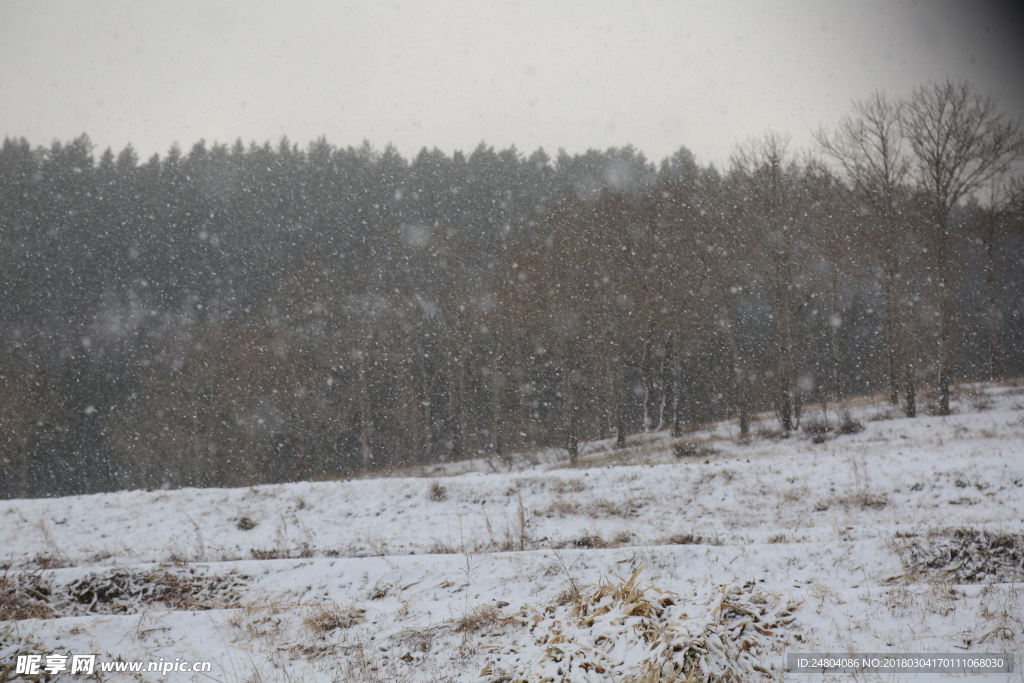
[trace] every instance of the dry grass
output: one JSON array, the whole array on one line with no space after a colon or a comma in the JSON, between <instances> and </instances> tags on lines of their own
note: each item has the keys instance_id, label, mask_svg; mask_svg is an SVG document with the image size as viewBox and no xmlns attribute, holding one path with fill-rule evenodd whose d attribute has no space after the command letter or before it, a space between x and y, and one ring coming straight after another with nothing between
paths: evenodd
<instances>
[{"instance_id":1,"label":"dry grass","mask_svg":"<svg viewBox=\"0 0 1024 683\"><path fill-rule=\"evenodd\" d=\"M833 429L823 420L816 418L811 418L803 421L801 428L804 433L810 437L813 443L818 444L829 440Z\"/></svg>"},{"instance_id":2,"label":"dry grass","mask_svg":"<svg viewBox=\"0 0 1024 683\"><path fill-rule=\"evenodd\" d=\"M709 536L692 533L677 533L669 536L660 538L655 541L653 545L696 545L703 544L717 546L723 545L723 541L718 536Z\"/></svg>"},{"instance_id":3,"label":"dry grass","mask_svg":"<svg viewBox=\"0 0 1024 683\"><path fill-rule=\"evenodd\" d=\"M34 564L41 570L46 570L63 568L69 566L71 564L65 557L45 554L38 554L33 560Z\"/></svg>"},{"instance_id":4,"label":"dry grass","mask_svg":"<svg viewBox=\"0 0 1024 683\"><path fill-rule=\"evenodd\" d=\"M532 514L527 510L520 491L515 491L515 506L513 514L505 513L502 523L496 524L492 523L490 516L484 515L485 523L489 539L487 543L476 543L476 552L501 552L522 551L535 548L535 544L530 533L532 521Z\"/></svg>"},{"instance_id":5,"label":"dry grass","mask_svg":"<svg viewBox=\"0 0 1024 683\"><path fill-rule=\"evenodd\" d=\"M840 497L835 499L835 503L848 508L869 509L880 510L885 508L889 502L887 495L884 493L876 493L864 490L859 490L847 496Z\"/></svg>"},{"instance_id":6,"label":"dry grass","mask_svg":"<svg viewBox=\"0 0 1024 683\"><path fill-rule=\"evenodd\" d=\"M547 517L563 517L575 514L579 514L580 510L578 506L571 502L560 497L553 500L547 508L537 511L539 515Z\"/></svg>"},{"instance_id":7,"label":"dry grass","mask_svg":"<svg viewBox=\"0 0 1024 683\"><path fill-rule=\"evenodd\" d=\"M753 590L753 583L741 588L725 588L704 603L686 604L686 597L640 583L642 564L627 579L603 580L595 587L579 589L575 584L555 597L554 603L525 617L537 653L515 650L506 658L501 655L491 657L481 674L492 680L615 680L645 683L665 683L681 681L718 681L724 683L758 680L779 680L771 662L784 647L783 628L794 622L797 604L782 601L777 595ZM623 653L630 653L626 661L619 658Z\"/></svg>"},{"instance_id":8,"label":"dry grass","mask_svg":"<svg viewBox=\"0 0 1024 683\"><path fill-rule=\"evenodd\" d=\"M446 489L439 481L434 481L428 488L427 495L430 500L436 502L441 502L447 500L448 496Z\"/></svg>"},{"instance_id":9,"label":"dry grass","mask_svg":"<svg viewBox=\"0 0 1024 683\"><path fill-rule=\"evenodd\" d=\"M322 634L338 629L347 629L363 622L366 610L352 605L342 606L332 602L316 604L307 608L307 614L302 624L315 633Z\"/></svg>"},{"instance_id":10,"label":"dry grass","mask_svg":"<svg viewBox=\"0 0 1024 683\"><path fill-rule=\"evenodd\" d=\"M55 615L50 603L52 588L38 573L22 573L12 574L5 572L0 578L0 621L17 621L27 619L49 619Z\"/></svg>"},{"instance_id":11,"label":"dry grass","mask_svg":"<svg viewBox=\"0 0 1024 683\"><path fill-rule=\"evenodd\" d=\"M984 583L1007 583L1024 581L1024 534L996 533L966 528L936 530L923 537L897 538L892 542L906 572L898 576L890 578L888 582L909 581L919 582L925 580L961 584Z\"/></svg>"},{"instance_id":12,"label":"dry grass","mask_svg":"<svg viewBox=\"0 0 1024 683\"><path fill-rule=\"evenodd\" d=\"M251 530L255 528L257 524L250 518L246 516L237 519L236 528L240 530L245 531Z\"/></svg>"},{"instance_id":13,"label":"dry grass","mask_svg":"<svg viewBox=\"0 0 1024 683\"><path fill-rule=\"evenodd\" d=\"M34 680L42 681L50 678L44 671L39 676L25 677L14 673L18 657L22 655L34 655L46 651L45 647L36 640L35 636L12 622L5 625L0 623L0 650L3 654L4 661L0 661L0 682Z\"/></svg>"},{"instance_id":14,"label":"dry grass","mask_svg":"<svg viewBox=\"0 0 1024 683\"><path fill-rule=\"evenodd\" d=\"M144 572L119 571L109 575L91 574L68 585L68 591L72 599L80 605L88 606L86 611L109 613L126 613L134 611L140 605L160 604L171 610L204 610L234 607L239 603L239 590L250 577L233 573L222 575L204 576L193 571L176 573L159 570Z\"/></svg>"},{"instance_id":15,"label":"dry grass","mask_svg":"<svg viewBox=\"0 0 1024 683\"><path fill-rule=\"evenodd\" d=\"M575 463L563 462L555 465L550 469L586 469L608 467L633 466L640 464L664 462L665 455L674 451L677 441L668 436L667 432L630 435L625 448L591 451L579 457ZM703 446L704 442L695 442L701 444L698 448L707 448L703 455L708 458L718 452L709 446Z\"/></svg>"},{"instance_id":16,"label":"dry grass","mask_svg":"<svg viewBox=\"0 0 1024 683\"><path fill-rule=\"evenodd\" d=\"M250 548L250 554L253 559L258 560L292 559L301 558L308 558L313 556L313 551L312 546L308 543L304 543L299 546L294 548L286 548L281 546L269 548Z\"/></svg>"},{"instance_id":17,"label":"dry grass","mask_svg":"<svg viewBox=\"0 0 1024 683\"><path fill-rule=\"evenodd\" d=\"M587 534L579 537L571 541L565 543L559 544L559 548L592 549L601 549L611 547L610 543L603 538L598 534Z\"/></svg>"},{"instance_id":18,"label":"dry grass","mask_svg":"<svg viewBox=\"0 0 1024 683\"><path fill-rule=\"evenodd\" d=\"M450 543L440 541L436 541L426 551L427 554L458 554L462 551Z\"/></svg>"},{"instance_id":19,"label":"dry grass","mask_svg":"<svg viewBox=\"0 0 1024 683\"><path fill-rule=\"evenodd\" d=\"M635 497L619 502L615 502L602 497L584 506L569 506L569 512L593 518L608 517L620 517L625 518L636 517L644 506L645 502Z\"/></svg>"},{"instance_id":20,"label":"dry grass","mask_svg":"<svg viewBox=\"0 0 1024 683\"><path fill-rule=\"evenodd\" d=\"M313 658L324 656L324 668L321 676L310 676L318 680L342 681L358 683L443 683L452 680L454 672L467 670L473 653L472 649L453 644L444 654L443 661L430 655L435 629L407 629L395 634L391 641L399 646L386 649L377 645L377 641L370 641L365 631L359 628L336 630L329 647L322 646L311 648Z\"/></svg>"},{"instance_id":21,"label":"dry grass","mask_svg":"<svg viewBox=\"0 0 1024 683\"><path fill-rule=\"evenodd\" d=\"M162 570L138 571L119 570L109 574L92 574L63 585L53 583L32 572L6 573L0 578L0 621L36 618L51 618L89 614L120 614L135 613L151 605L158 605L171 610L204 610L234 607L239 603L239 590L250 577L232 573L207 577L193 571L173 572Z\"/></svg>"},{"instance_id":22,"label":"dry grass","mask_svg":"<svg viewBox=\"0 0 1024 683\"><path fill-rule=\"evenodd\" d=\"M864 426L862 422L853 418L848 411L844 411L839 424L837 428L837 432L842 435L856 434L864 431Z\"/></svg>"},{"instance_id":23,"label":"dry grass","mask_svg":"<svg viewBox=\"0 0 1024 683\"><path fill-rule=\"evenodd\" d=\"M865 429L863 423L853 418L848 410L844 410L836 424L829 424L826 420L816 417L805 419L800 428L810 439L814 444L820 444L838 436L860 433Z\"/></svg>"},{"instance_id":24,"label":"dry grass","mask_svg":"<svg viewBox=\"0 0 1024 683\"><path fill-rule=\"evenodd\" d=\"M578 479L563 480L559 479L554 482L551 486L552 490L557 494L574 493L579 493L585 491L587 487L582 480Z\"/></svg>"},{"instance_id":25,"label":"dry grass","mask_svg":"<svg viewBox=\"0 0 1024 683\"><path fill-rule=\"evenodd\" d=\"M639 583L639 578L644 566L639 564L628 579L616 582L602 581L596 589L586 596L574 602L570 614L582 626L592 626L596 617L611 611L610 606L602 605L608 597L612 603L618 602L628 606L626 613L630 616L637 616L649 618L660 615L664 607L674 604L671 597L664 598L662 603L653 604L647 600L646 591Z\"/></svg>"},{"instance_id":26,"label":"dry grass","mask_svg":"<svg viewBox=\"0 0 1024 683\"><path fill-rule=\"evenodd\" d=\"M674 444L673 451L676 458L706 458L719 454L718 450L702 442L682 441Z\"/></svg>"},{"instance_id":27,"label":"dry grass","mask_svg":"<svg viewBox=\"0 0 1024 683\"><path fill-rule=\"evenodd\" d=\"M806 499L811 491L805 486L790 488L783 491L779 494L782 500L788 503L796 503Z\"/></svg>"},{"instance_id":28,"label":"dry grass","mask_svg":"<svg viewBox=\"0 0 1024 683\"><path fill-rule=\"evenodd\" d=\"M838 497L824 504L833 503L849 508L881 510L887 506L889 502L887 495L883 492L875 492L871 484L871 471L863 455L859 456L853 455L847 460L851 469L853 484L851 494Z\"/></svg>"},{"instance_id":29,"label":"dry grass","mask_svg":"<svg viewBox=\"0 0 1024 683\"><path fill-rule=\"evenodd\" d=\"M455 632L464 633L474 633L494 629L497 625L508 623L514 619L502 617L500 609L496 605L484 604L474 608L457 620L454 625Z\"/></svg>"},{"instance_id":30,"label":"dry grass","mask_svg":"<svg viewBox=\"0 0 1024 683\"><path fill-rule=\"evenodd\" d=\"M755 431L754 436L759 439L774 441L779 441L789 437L790 433L777 428L761 427Z\"/></svg>"}]
</instances>

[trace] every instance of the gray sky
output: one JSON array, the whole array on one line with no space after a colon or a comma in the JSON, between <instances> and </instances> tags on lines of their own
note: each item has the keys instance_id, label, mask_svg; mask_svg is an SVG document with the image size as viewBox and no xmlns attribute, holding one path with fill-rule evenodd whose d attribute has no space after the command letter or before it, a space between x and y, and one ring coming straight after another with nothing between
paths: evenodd
<instances>
[{"instance_id":1,"label":"gray sky","mask_svg":"<svg viewBox=\"0 0 1024 683\"><path fill-rule=\"evenodd\" d=\"M926 81L964 77L997 97L1009 114L1024 116L1024 30L1019 16L995 3L881 0L784 2L533 2L366 2L223 0L140 2L133 0L0 0L0 136L25 137L35 146L88 134L99 150L133 144L143 157L164 152L176 141L186 152L194 142L278 141L283 134L301 146L322 135L335 145L393 144L408 157L424 146L471 151L481 140L500 149L513 144L527 154L542 145L549 153L632 144L657 162L684 144L703 162L724 163L736 143L770 129L791 135L794 147L810 145L810 132L820 125L833 126L855 100L879 89L900 97Z\"/></svg>"}]
</instances>

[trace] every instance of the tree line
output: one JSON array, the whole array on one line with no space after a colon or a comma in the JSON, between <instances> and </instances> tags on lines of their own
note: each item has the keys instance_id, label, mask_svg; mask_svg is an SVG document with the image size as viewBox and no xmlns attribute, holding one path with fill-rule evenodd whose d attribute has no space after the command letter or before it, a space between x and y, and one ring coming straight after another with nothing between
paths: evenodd
<instances>
[{"instance_id":1,"label":"tree line","mask_svg":"<svg viewBox=\"0 0 1024 683\"><path fill-rule=\"evenodd\" d=\"M781 431L797 429L808 405L837 405L850 394L881 391L907 415L950 412L951 382L1024 373L1024 221L1019 166L1024 150L1020 125L966 83L949 81L920 87L902 101L875 95L857 103L835 130L816 132L816 149L798 153L774 132L740 145L725 169L699 164L685 147L655 166L633 147L550 156L481 146L468 155L425 149L408 161L392 148L336 148L322 138L301 149L293 143L175 147L142 163L132 148L95 157L88 136L33 149L25 139L6 139L0 152L0 496L58 495L137 487L222 486L341 476L384 468L559 446L575 459L579 442L667 428L677 435L706 420L735 417L737 437L749 436L756 414L771 410Z\"/></svg>"}]
</instances>

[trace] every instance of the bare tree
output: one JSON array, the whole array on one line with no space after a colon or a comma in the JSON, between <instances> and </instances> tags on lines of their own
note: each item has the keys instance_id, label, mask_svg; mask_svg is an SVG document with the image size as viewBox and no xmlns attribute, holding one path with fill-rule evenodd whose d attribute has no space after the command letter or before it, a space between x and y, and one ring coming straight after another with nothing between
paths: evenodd
<instances>
[{"instance_id":1,"label":"bare tree","mask_svg":"<svg viewBox=\"0 0 1024 683\"><path fill-rule=\"evenodd\" d=\"M993 179L989 186L989 204L981 213L981 219L976 226L976 234L985 252L985 276L987 307L988 348L986 362L986 376L989 381L993 381L997 378L998 321L999 317L996 298L997 271L995 254L997 243L1006 232L1012 221L1012 214L1024 204L1024 176L1019 176L1006 182L1004 178Z\"/></svg>"},{"instance_id":2,"label":"bare tree","mask_svg":"<svg viewBox=\"0 0 1024 683\"><path fill-rule=\"evenodd\" d=\"M0 495L27 497L35 492L30 491L29 484L31 465L30 443L47 420L54 407L54 401L45 377L41 377L36 363L14 358L12 354L0 352L0 450L4 455L0 460Z\"/></svg>"},{"instance_id":3,"label":"bare tree","mask_svg":"<svg viewBox=\"0 0 1024 683\"><path fill-rule=\"evenodd\" d=\"M739 241L748 249L752 247L767 257L762 263L752 259L774 296L776 329L778 338L777 405L781 427L787 431L795 428L795 383L796 367L794 355L794 298L796 283L796 235L802 223L805 200L799 178L799 169L789 153L787 139L770 131L764 136L739 147L732 157L733 177L742 195L741 217L747 225L747 239Z\"/></svg>"},{"instance_id":4,"label":"bare tree","mask_svg":"<svg viewBox=\"0 0 1024 683\"><path fill-rule=\"evenodd\" d=\"M878 254L881 267L881 282L886 308L886 323L887 369L890 403L894 405L899 402L900 360L905 354L900 348L899 320L903 316L899 290L902 270L901 249L905 236L898 228L901 215L901 200L906 191L906 181L910 166L904 151L900 127L900 104L888 100L883 93L877 92L867 99L854 102L853 115L843 118L832 136L819 129L815 137L823 151L838 164L849 183L857 200L869 211L871 220L866 224L865 245Z\"/></svg>"},{"instance_id":5,"label":"bare tree","mask_svg":"<svg viewBox=\"0 0 1024 683\"><path fill-rule=\"evenodd\" d=\"M952 315L949 288L951 252L958 236L952 233L949 217L951 210L960 200L992 180L1008 172L1024 153L1024 140L1019 121L1009 119L1002 114L991 97L979 95L969 83L948 81L916 89L903 108L900 117L901 130L911 146L914 158L912 170L919 186L927 194L929 214L924 229L934 255L939 305L938 357L939 414L949 415L949 391L951 363L950 331Z\"/></svg>"},{"instance_id":6,"label":"bare tree","mask_svg":"<svg viewBox=\"0 0 1024 683\"><path fill-rule=\"evenodd\" d=\"M717 214L716 201L720 196L719 175L700 171L688 150L682 149L673 159L674 165L666 166L657 190L647 202L645 222L648 226L648 238L644 250L650 253L649 264L650 280L657 295L655 312L661 326L665 331L661 378L662 399L657 422L658 429L672 428L674 435L681 435L683 406L691 400L682 390L678 350L693 345L697 330L708 316L708 291L717 289L720 283L712 281L712 272L720 246L720 226L714 221Z\"/></svg>"}]
</instances>

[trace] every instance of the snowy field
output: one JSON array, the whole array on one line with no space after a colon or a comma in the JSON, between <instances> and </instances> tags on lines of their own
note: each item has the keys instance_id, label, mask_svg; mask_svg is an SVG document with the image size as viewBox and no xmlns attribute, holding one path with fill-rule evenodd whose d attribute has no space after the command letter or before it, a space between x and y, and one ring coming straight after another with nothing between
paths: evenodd
<instances>
[{"instance_id":1,"label":"snowy field","mask_svg":"<svg viewBox=\"0 0 1024 683\"><path fill-rule=\"evenodd\" d=\"M849 422L829 411L830 431L806 430L781 439L767 414L747 442L738 442L735 423L721 423L674 441L665 433L636 436L620 451L607 442L586 444L579 462L570 467L560 451L518 455L509 462L480 460L384 478L221 489L135 491L58 499L0 501L0 681L15 680L17 656L92 653L102 662L210 661L209 673L97 673L100 680L328 681L518 681L855 680L854 676L786 673L785 652L946 653L1024 653L1024 385L1011 383L994 387L960 386L953 416L906 419L882 403L851 404ZM937 674L857 675L856 680L946 680ZM1023 681L1019 658L1013 674L958 676L956 680ZM820 409L805 406L804 424L823 421ZM49 680L89 680L64 670Z\"/></svg>"}]
</instances>

